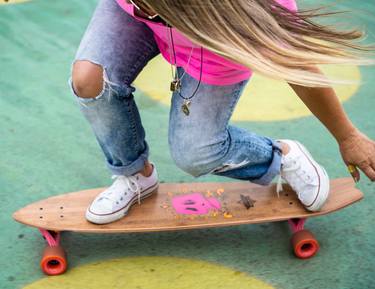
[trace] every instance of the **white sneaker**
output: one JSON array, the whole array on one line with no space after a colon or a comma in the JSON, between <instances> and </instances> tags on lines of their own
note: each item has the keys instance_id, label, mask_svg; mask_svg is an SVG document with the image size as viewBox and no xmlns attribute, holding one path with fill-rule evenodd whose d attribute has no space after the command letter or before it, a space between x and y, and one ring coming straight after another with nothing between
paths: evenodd
<instances>
[{"instance_id":1,"label":"white sneaker","mask_svg":"<svg viewBox=\"0 0 375 289\"><path fill-rule=\"evenodd\" d=\"M281 171L277 185L277 194L282 190L282 179L288 183L297 194L299 199L308 211L319 211L327 200L329 193L329 189L330 183L328 175L324 168L315 161L305 147L299 142L291 140L276 140L289 144L290 150L286 155L282 155L282 161Z\"/></svg>"},{"instance_id":2,"label":"white sneaker","mask_svg":"<svg viewBox=\"0 0 375 289\"><path fill-rule=\"evenodd\" d=\"M139 173L132 176L122 176L116 175L112 177L116 181L108 188L99 194L87 209L86 214L86 219L91 222L97 224L104 224L112 222L122 218L127 214L131 206L137 202L140 204L141 200L151 195L155 191L159 184L156 169L153 164L153 172L148 178Z\"/></svg>"}]
</instances>

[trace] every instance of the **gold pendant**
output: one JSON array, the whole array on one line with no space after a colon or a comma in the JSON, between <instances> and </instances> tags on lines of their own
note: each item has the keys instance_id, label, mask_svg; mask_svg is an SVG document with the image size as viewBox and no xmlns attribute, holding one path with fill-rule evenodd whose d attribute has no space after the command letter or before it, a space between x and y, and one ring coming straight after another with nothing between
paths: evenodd
<instances>
[{"instance_id":1,"label":"gold pendant","mask_svg":"<svg viewBox=\"0 0 375 289\"><path fill-rule=\"evenodd\" d=\"M170 85L170 90L173 92L177 91L175 90L180 90L181 84L180 80L176 79L172 81Z\"/></svg>"},{"instance_id":2,"label":"gold pendant","mask_svg":"<svg viewBox=\"0 0 375 289\"><path fill-rule=\"evenodd\" d=\"M185 100L181 108L182 108L183 113L187 116L190 114L190 110L189 107L191 103L191 101L187 100Z\"/></svg>"}]
</instances>

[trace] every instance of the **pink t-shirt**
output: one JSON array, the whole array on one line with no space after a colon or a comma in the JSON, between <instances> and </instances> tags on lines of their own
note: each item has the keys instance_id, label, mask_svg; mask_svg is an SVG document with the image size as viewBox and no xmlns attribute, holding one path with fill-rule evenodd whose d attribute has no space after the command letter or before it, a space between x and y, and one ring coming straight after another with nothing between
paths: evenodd
<instances>
[{"instance_id":1,"label":"pink t-shirt","mask_svg":"<svg viewBox=\"0 0 375 289\"><path fill-rule=\"evenodd\" d=\"M203 49L202 82L211 85L231 85L250 78L252 71L247 67L227 59L207 49ZM172 28L174 46L176 55L176 62L177 66L183 67L189 75L198 80L200 79L201 59L201 54L200 47L192 42L175 28ZM136 19L145 23L154 33L154 37L162 55L169 63L175 64L173 56L171 56L169 29L161 23L150 21L144 18L139 17L134 14L134 5L128 4L126 0L116 0L122 8ZM291 10L296 12L297 8L295 0L277 0L278 3ZM191 53L191 58L189 63L189 57Z\"/></svg>"}]
</instances>

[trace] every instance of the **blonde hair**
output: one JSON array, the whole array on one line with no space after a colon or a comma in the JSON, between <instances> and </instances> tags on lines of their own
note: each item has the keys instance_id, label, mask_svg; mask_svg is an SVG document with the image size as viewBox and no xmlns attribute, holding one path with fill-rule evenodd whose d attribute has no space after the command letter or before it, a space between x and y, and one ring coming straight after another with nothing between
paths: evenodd
<instances>
[{"instance_id":1,"label":"blonde hair","mask_svg":"<svg viewBox=\"0 0 375 289\"><path fill-rule=\"evenodd\" d=\"M335 83L348 83L344 80L334 80L307 68L312 65L327 64L339 64L362 65L374 64L373 60L363 57L363 53L373 51L375 47L362 45L356 43L364 38L364 32L357 30L339 30L330 26L316 23L312 20L318 17L328 16L340 12L323 12L322 8L294 12L287 9L273 0L137 0L143 5L153 10L172 26L177 29L194 42L224 57L246 66L255 71L276 79L283 79L291 83L307 86L328 86Z\"/></svg>"}]
</instances>

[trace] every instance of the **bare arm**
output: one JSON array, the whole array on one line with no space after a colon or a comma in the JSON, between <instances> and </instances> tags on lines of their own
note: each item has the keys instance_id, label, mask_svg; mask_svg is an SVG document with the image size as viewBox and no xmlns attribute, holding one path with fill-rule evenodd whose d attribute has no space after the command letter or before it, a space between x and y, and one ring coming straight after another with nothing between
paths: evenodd
<instances>
[{"instance_id":1,"label":"bare arm","mask_svg":"<svg viewBox=\"0 0 375 289\"><path fill-rule=\"evenodd\" d=\"M359 167L373 182L375 179L375 142L371 140L357 129L350 120L344 110L335 92L332 88L313 88L290 84L298 96L315 116L317 117L336 139L339 145L341 154L346 165L350 164ZM317 67L308 67L309 70L321 73ZM359 172L357 169L353 175L359 181Z\"/></svg>"},{"instance_id":2,"label":"bare arm","mask_svg":"<svg viewBox=\"0 0 375 289\"><path fill-rule=\"evenodd\" d=\"M343 140L356 129L346 114L335 92L332 88L318 88L320 87L313 88L290 84L292 88L298 96L315 116L319 119L335 138L339 142ZM312 67L308 69L320 73L320 70L316 67Z\"/></svg>"}]
</instances>

